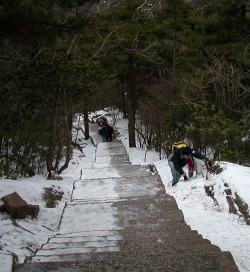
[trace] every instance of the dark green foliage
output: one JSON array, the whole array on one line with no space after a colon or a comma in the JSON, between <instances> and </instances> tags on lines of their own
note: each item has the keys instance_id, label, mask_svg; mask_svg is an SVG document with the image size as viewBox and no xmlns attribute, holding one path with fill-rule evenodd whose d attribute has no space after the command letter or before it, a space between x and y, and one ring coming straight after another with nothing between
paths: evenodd
<instances>
[{"instance_id":1,"label":"dark green foliage","mask_svg":"<svg viewBox=\"0 0 250 272\"><path fill-rule=\"evenodd\" d=\"M139 114L142 123L135 125L140 136L141 146L157 150L160 154L167 153L172 142L183 140L194 143L199 149L210 150L214 158L247 163L250 159L249 82L249 56L250 16L246 12L247 1L230 0L156 1L117 1L108 8L107 4L101 13L95 14L88 9L92 2L84 0L46 0L41 2L36 0L12 1L7 0L0 3L0 97L1 101L0 110L1 127L0 132L0 147L1 175L14 178L23 175L31 176L44 170L45 164L49 173L56 171L60 172L67 167L71 154L71 140L72 118L76 110L95 110L102 106L116 105L123 109L124 115L128 114L132 124L129 129L133 138L135 114ZM63 167L59 168L59 162L64 162ZM100 86L102 91L96 92Z\"/></svg>"},{"instance_id":2,"label":"dark green foliage","mask_svg":"<svg viewBox=\"0 0 250 272\"><path fill-rule=\"evenodd\" d=\"M89 1L64 1L46 0L42 2L37 0L29 1L13 1L0 2L0 32L1 36L0 71L0 80L1 86L0 91L1 105L0 110L1 126L0 130L1 158L1 176L12 177L25 175L30 176L43 171L46 165L50 176L51 171L63 171L69 162L71 153L71 133L74 110L75 106L82 105L96 92L98 82L103 81L104 75L99 66L88 61L82 57L75 57L72 53L78 53L73 46L68 54L71 43L76 33L85 28L89 21L85 12L78 12L85 9L84 5ZM64 161L63 167L59 168L59 161Z\"/></svg>"},{"instance_id":3,"label":"dark green foliage","mask_svg":"<svg viewBox=\"0 0 250 272\"><path fill-rule=\"evenodd\" d=\"M1 111L2 125L1 129L2 143L2 158L1 162L4 167L2 175L9 177L13 171L22 175L32 175L36 172L44 169L45 163L50 165L49 171L59 171L58 165L65 155L66 150L64 148L71 139L69 136L72 126L73 109L74 105L80 104L89 97L93 95L96 89L96 83L104 79L103 73L96 64L87 64L80 58L69 58L61 56L55 57L52 59L48 56L42 55L38 58L33 60L23 61L19 61L15 63L15 68L8 73L5 71L0 78L3 88L1 94L2 104ZM15 170L10 166L15 164ZM68 155L72 152L67 149ZM46 152L50 150L50 155ZM9 77L10 81L6 80Z\"/></svg>"}]
</instances>

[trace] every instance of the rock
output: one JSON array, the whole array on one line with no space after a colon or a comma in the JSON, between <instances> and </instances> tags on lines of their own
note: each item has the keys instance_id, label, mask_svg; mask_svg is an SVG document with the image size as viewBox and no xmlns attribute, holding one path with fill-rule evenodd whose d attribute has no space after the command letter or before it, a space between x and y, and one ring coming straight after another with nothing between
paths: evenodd
<instances>
[{"instance_id":1,"label":"rock","mask_svg":"<svg viewBox=\"0 0 250 272\"><path fill-rule=\"evenodd\" d=\"M26 217L27 215L27 202L20 197L16 192L12 193L1 198L4 203L6 211L10 214L12 218L17 219L22 219Z\"/></svg>"},{"instance_id":2,"label":"rock","mask_svg":"<svg viewBox=\"0 0 250 272\"><path fill-rule=\"evenodd\" d=\"M4 206L5 210L9 213L12 218L17 219L23 219L27 217L29 214L32 218L36 218L38 214L39 210L39 206L37 205L33 205L29 204L23 199L15 192L13 193L2 197L2 201L4 202Z\"/></svg>"},{"instance_id":3,"label":"rock","mask_svg":"<svg viewBox=\"0 0 250 272\"><path fill-rule=\"evenodd\" d=\"M5 211L5 206L4 205L0 205L0 212L5 212L6 210Z\"/></svg>"},{"instance_id":4,"label":"rock","mask_svg":"<svg viewBox=\"0 0 250 272\"><path fill-rule=\"evenodd\" d=\"M27 214L31 216L33 218L37 218L39 211L39 205L34 205L28 204L27 209L28 207L27 212Z\"/></svg>"}]
</instances>

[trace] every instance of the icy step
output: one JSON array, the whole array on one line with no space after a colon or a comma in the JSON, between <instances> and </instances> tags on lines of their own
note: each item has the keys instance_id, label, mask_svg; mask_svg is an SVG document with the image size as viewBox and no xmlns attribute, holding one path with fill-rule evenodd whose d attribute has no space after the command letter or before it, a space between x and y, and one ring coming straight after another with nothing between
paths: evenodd
<instances>
[{"instance_id":1,"label":"icy step","mask_svg":"<svg viewBox=\"0 0 250 272\"><path fill-rule=\"evenodd\" d=\"M81 174L81 178L82 180L87 179L94 179L107 178L114 177L118 178L121 177L117 170L113 168L109 167L106 168L96 169L96 166L95 168L87 169L88 170L83 169Z\"/></svg>"},{"instance_id":2,"label":"icy step","mask_svg":"<svg viewBox=\"0 0 250 272\"><path fill-rule=\"evenodd\" d=\"M74 201L73 202L68 204L68 205L81 204L79 203L84 204L90 204L103 203L107 203L121 201L125 200L119 197L115 197L117 198L113 197L113 198L106 197L104 198L92 198L78 199L74 199Z\"/></svg>"},{"instance_id":3,"label":"icy step","mask_svg":"<svg viewBox=\"0 0 250 272\"><path fill-rule=\"evenodd\" d=\"M99 167L84 169L82 169L81 178L82 180L99 179L113 178L117 178L124 177L122 178L140 177L144 177L157 176L148 169L137 165L130 165L129 163L125 162L126 163L117 161L109 162L109 159L106 157L101 157L103 158L101 162L95 162L95 165L100 163L102 166L105 165L108 167L104 167L98 168ZM115 169L115 168L110 166L110 164L113 165L111 166L119 164L119 168Z\"/></svg>"},{"instance_id":4,"label":"icy step","mask_svg":"<svg viewBox=\"0 0 250 272\"><path fill-rule=\"evenodd\" d=\"M72 200L92 201L96 199L97 200L117 201L120 198L134 197L138 196L149 195L157 195L160 189L158 186L157 177L151 175L146 178L140 177L132 177L116 178L94 179L88 179L75 182L73 191ZM96 188L92 190L91 188Z\"/></svg>"},{"instance_id":5,"label":"icy step","mask_svg":"<svg viewBox=\"0 0 250 272\"><path fill-rule=\"evenodd\" d=\"M99 145L98 146L97 148L100 149L104 150L106 149L113 148L117 148L124 147L123 143L119 140L117 140L110 142L106 142Z\"/></svg>"},{"instance_id":6,"label":"icy step","mask_svg":"<svg viewBox=\"0 0 250 272\"><path fill-rule=\"evenodd\" d=\"M58 243L67 243L86 242L107 242L118 241L122 240L122 236L121 235L103 236L96 236L90 235L92 236L80 236L64 237L59 237L51 238L49 241L49 243L53 244Z\"/></svg>"},{"instance_id":7,"label":"icy step","mask_svg":"<svg viewBox=\"0 0 250 272\"><path fill-rule=\"evenodd\" d=\"M106 252L100 252L98 253L94 253L76 254L59 255L43 256L35 256L31 258L27 258L27 263L59 263L78 262L82 262L92 260L94 254L95 255L101 256L99 257L104 260ZM30 270L25 270L28 271Z\"/></svg>"},{"instance_id":8,"label":"icy step","mask_svg":"<svg viewBox=\"0 0 250 272\"><path fill-rule=\"evenodd\" d=\"M78 237L82 236L81 237L85 236L90 237L97 237L116 236L120 236L118 232L122 230L122 228L116 228L118 229L107 230L103 230L99 229L86 231L73 232L67 233L61 233L59 232L55 237Z\"/></svg>"},{"instance_id":9,"label":"icy step","mask_svg":"<svg viewBox=\"0 0 250 272\"><path fill-rule=\"evenodd\" d=\"M101 156L97 157L95 163L97 164L101 164L109 162L110 164L115 163L122 163L129 162L129 156L126 154L122 154L124 155L113 155Z\"/></svg>"},{"instance_id":10,"label":"icy step","mask_svg":"<svg viewBox=\"0 0 250 272\"><path fill-rule=\"evenodd\" d=\"M127 155L127 153L125 147L121 145L116 145L118 146L108 146L105 148L100 148L98 147L97 149L96 156L100 157L104 156L121 155Z\"/></svg>"},{"instance_id":11,"label":"icy step","mask_svg":"<svg viewBox=\"0 0 250 272\"><path fill-rule=\"evenodd\" d=\"M116 240L103 240L101 241L91 241L77 242L79 241L64 242L58 243L58 241L55 242L57 243L52 243L46 244L41 248L44 250L49 249L68 248L95 248L112 247L116 247L118 243L117 242Z\"/></svg>"},{"instance_id":12,"label":"icy step","mask_svg":"<svg viewBox=\"0 0 250 272\"><path fill-rule=\"evenodd\" d=\"M44 262L43 258L39 258L42 256L46 256L82 254L98 253L107 252L115 252L120 250L119 244L123 237L120 235L118 230L92 230L88 231L78 232L72 233L58 234L54 237L49 239L48 243L43 245L41 249L37 251L34 257L32 262L40 261Z\"/></svg>"},{"instance_id":13,"label":"icy step","mask_svg":"<svg viewBox=\"0 0 250 272\"><path fill-rule=\"evenodd\" d=\"M35 256L45 256L58 255L77 254L82 254L98 252L110 252L119 251L121 247L117 246L104 246L102 247L78 247L70 248L72 247L49 249L43 249L39 250Z\"/></svg>"},{"instance_id":14,"label":"icy step","mask_svg":"<svg viewBox=\"0 0 250 272\"><path fill-rule=\"evenodd\" d=\"M106 254L97 253L93 259L93 254L82 254L50 256L44 256L36 257L37 264L35 265L28 263L21 265L17 271L21 272L32 271L52 271L50 272L61 271L117 271L117 268L122 268L119 271L125 271L129 272L136 271L183 271L187 272L200 271L210 271L223 272L227 271L234 272L239 272L230 253L226 252L215 254L211 253L191 254L187 252L184 254L156 255L141 255L140 252L132 256L124 255L118 253L114 256L106 256Z\"/></svg>"},{"instance_id":15,"label":"icy step","mask_svg":"<svg viewBox=\"0 0 250 272\"><path fill-rule=\"evenodd\" d=\"M58 244L63 243L67 243L88 242L95 242L108 241L110 242L115 241L119 241L123 238L120 236L111 236L107 237L103 236L104 237L100 237L88 236L90 237L84 236L86 237L67 237L51 238L49 241L49 243L53 244L58 243Z\"/></svg>"}]
</instances>

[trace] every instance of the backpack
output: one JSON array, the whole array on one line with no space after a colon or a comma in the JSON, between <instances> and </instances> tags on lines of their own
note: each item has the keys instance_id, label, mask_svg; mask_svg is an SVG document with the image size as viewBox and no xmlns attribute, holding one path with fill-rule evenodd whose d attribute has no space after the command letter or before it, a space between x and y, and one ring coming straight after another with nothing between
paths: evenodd
<instances>
[{"instance_id":1,"label":"backpack","mask_svg":"<svg viewBox=\"0 0 250 272\"><path fill-rule=\"evenodd\" d=\"M102 126L107 126L107 121L104 120L102 123Z\"/></svg>"},{"instance_id":2,"label":"backpack","mask_svg":"<svg viewBox=\"0 0 250 272\"><path fill-rule=\"evenodd\" d=\"M115 133L114 132L113 127L111 125L107 124L108 133L111 134Z\"/></svg>"},{"instance_id":3,"label":"backpack","mask_svg":"<svg viewBox=\"0 0 250 272\"><path fill-rule=\"evenodd\" d=\"M172 144L172 147L171 152L172 152L177 148L187 147L187 144L186 144L182 142L176 142Z\"/></svg>"}]
</instances>

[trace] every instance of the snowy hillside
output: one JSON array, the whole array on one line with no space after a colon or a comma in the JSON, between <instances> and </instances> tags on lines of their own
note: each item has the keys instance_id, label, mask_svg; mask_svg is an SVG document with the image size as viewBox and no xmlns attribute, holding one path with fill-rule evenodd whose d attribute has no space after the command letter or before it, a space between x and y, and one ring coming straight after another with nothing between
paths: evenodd
<instances>
[{"instance_id":1,"label":"snowy hillside","mask_svg":"<svg viewBox=\"0 0 250 272\"><path fill-rule=\"evenodd\" d=\"M120 138L125 145L132 164L154 164L163 181L167 193L175 197L179 207L183 212L186 221L190 226L223 250L231 252L241 272L250 271L250 226L245 223L248 218L250 203L250 168L245 167L221 161L220 166L223 170L219 175L209 175L207 180L203 177L196 177L189 182L180 181L175 188L171 187L171 175L167 160L159 160L157 153L148 151L145 159L145 150L137 148L128 148L127 120L119 119L115 125L120 133ZM46 176L35 176L28 179L12 180L0 179L0 198L15 191L30 204L36 204L40 206L40 211L37 219L28 218L20 220L12 220L7 213L0 213L0 263L1 271L6 272L11 271L12 253L15 257L17 262L23 263L25 256L31 256L49 237L54 236L57 232L65 202L70 201L74 182L80 178L82 166L90 168L95 158L95 148L90 140L83 140L83 135L79 134L79 143L83 149L83 153L76 149L69 167L61 175L64 180L46 180ZM56 206L49 209L46 205L47 192L53 192L55 196L61 196L61 200L55 200Z\"/></svg>"}]
</instances>

